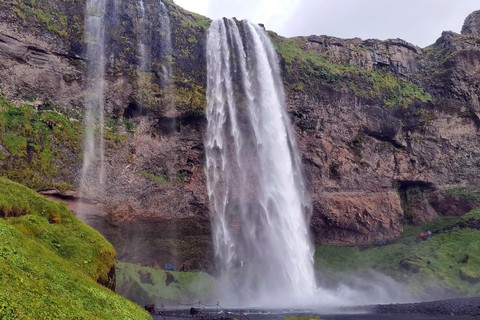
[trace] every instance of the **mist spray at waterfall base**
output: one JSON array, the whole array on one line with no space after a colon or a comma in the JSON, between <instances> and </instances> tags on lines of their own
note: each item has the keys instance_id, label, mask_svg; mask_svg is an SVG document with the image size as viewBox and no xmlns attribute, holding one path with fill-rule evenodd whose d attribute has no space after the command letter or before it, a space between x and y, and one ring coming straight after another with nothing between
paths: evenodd
<instances>
[{"instance_id":1,"label":"mist spray at waterfall base","mask_svg":"<svg viewBox=\"0 0 480 320\"><path fill-rule=\"evenodd\" d=\"M316 288L313 261L314 250L310 238L308 224L311 206L307 196L301 169L301 161L296 142L285 106L285 97L277 55L266 33L260 26L245 21L239 22L226 18L212 22L207 34L207 132L205 140L207 185L218 269L221 273L220 284L217 295L224 305L268 308L309 307L322 305L335 306L379 302L390 302L396 299L381 286L371 285L360 290L345 286L329 289ZM394 282L382 277L387 287L392 287ZM375 301L362 299L367 291Z\"/></svg>"},{"instance_id":2,"label":"mist spray at waterfall base","mask_svg":"<svg viewBox=\"0 0 480 320\"><path fill-rule=\"evenodd\" d=\"M85 136L83 150L83 164L79 188L80 192L82 198L89 198L94 194L98 194L103 192L105 177L105 171L104 164L105 160L104 139L104 90L105 60L105 28L104 21L106 6L105 0L87 0L86 5L85 26L84 39L86 46L86 50L85 54L87 62L86 79L86 94L84 102L85 106ZM76 213L78 218L85 222L87 213L83 206L80 206Z\"/></svg>"}]
</instances>

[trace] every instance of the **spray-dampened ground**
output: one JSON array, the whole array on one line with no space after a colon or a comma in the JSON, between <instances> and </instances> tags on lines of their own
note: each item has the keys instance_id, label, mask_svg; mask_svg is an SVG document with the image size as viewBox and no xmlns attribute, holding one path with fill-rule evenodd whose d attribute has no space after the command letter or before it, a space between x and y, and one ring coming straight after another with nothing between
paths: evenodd
<instances>
[{"instance_id":1,"label":"spray-dampened ground","mask_svg":"<svg viewBox=\"0 0 480 320\"><path fill-rule=\"evenodd\" d=\"M403 234L397 239L362 245L342 247L338 246L320 246L316 248L315 261L315 267L319 284L326 287L336 287L341 283L354 286L360 278L369 282L368 286L365 282L360 285L370 290L375 284L370 281L378 278L379 273L392 277L399 285L396 289L400 290L407 289L413 299L438 299L462 296L474 296L480 294L480 210L476 209L461 217L441 217L434 221L420 226L407 225ZM428 230L433 234L428 236ZM396 291L389 294L395 295ZM423 231L424 237L420 237Z\"/></svg>"},{"instance_id":2,"label":"spray-dampened ground","mask_svg":"<svg viewBox=\"0 0 480 320\"><path fill-rule=\"evenodd\" d=\"M477 209L461 217L442 217L433 222L420 226L405 226L405 232L397 239L354 246L320 246L316 247L315 262L316 277L318 289L308 304L323 307L358 305L369 305L383 303L409 302L479 295L480 285L478 281L480 233L480 210ZM229 307L225 295L218 295L219 281L205 273L191 272L192 273L173 272L119 263L117 282L118 289L129 294L135 293L139 304L153 303L158 306L162 303L171 306L178 302L195 304L200 300L207 304L215 304L218 300L221 306ZM232 269L231 274L240 278L257 267L255 263ZM424 231L424 240L419 236ZM429 230L433 234L428 236Z\"/></svg>"}]
</instances>

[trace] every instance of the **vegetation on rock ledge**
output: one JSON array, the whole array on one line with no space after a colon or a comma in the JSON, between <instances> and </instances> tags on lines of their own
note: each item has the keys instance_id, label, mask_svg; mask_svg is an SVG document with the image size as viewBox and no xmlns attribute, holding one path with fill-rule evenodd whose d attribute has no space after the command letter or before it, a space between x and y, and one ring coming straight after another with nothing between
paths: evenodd
<instances>
[{"instance_id":1,"label":"vegetation on rock ledge","mask_svg":"<svg viewBox=\"0 0 480 320\"><path fill-rule=\"evenodd\" d=\"M329 61L327 56L323 56L307 46L305 37L285 38L270 32L271 40L284 61L284 77L288 91L303 91L310 94L322 95L323 87L327 86L338 90L347 89L370 105L380 105L386 108L405 108L416 102L427 102L433 98L419 86L409 81L394 76L387 71L379 70L370 71L347 64L336 63Z\"/></svg>"},{"instance_id":2,"label":"vegetation on rock ledge","mask_svg":"<svg viewBox=\"0 0 480 320\"><path fill-rule=\"evenodd\" d=\"M14 106L0 94L0 175L23 184L32 189L39 190L53 187L62 190L70 188L73 183L72 167L79 163L79 155L81 148L81 124L77 122L72 123L59 113L53 110L41 110L36 112L34 108L28 105Z\"/></svg>"}]
</instances>

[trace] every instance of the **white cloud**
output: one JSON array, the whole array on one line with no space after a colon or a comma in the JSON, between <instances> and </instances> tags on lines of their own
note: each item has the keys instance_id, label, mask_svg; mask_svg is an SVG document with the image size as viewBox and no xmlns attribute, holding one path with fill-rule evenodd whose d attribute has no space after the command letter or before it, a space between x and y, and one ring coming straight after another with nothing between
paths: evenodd
<instances>
[{"instance_id":1,"label":"white cloud","mask_svg":"<svg viewBox=\"0 0 480 320\"><path fill-rule=\"evenodd\" d=\"M209 1L207 0L174 0L175 3L187 10L203 15L207 16L207 10L209 5Z\"/></svg>"},{"instance_id":2,"label":"white cloud","mask_svg":"<svg viewBox=\"0 0 480 320\"><path fill-rule=\"evenodd\" d=\"M363 39L374 38L380 39L399 38L423 47L433 43L440 36L442 31L449 30L459 32L467 15L473 11L480 9L480 3L476 0L328 0L174 0L186 9L208 16L213 19L225 17L235 17L239 19L247 19L255 23L264 23L267 29L272 30L284 36L310 35L314 34L319 35L323 34L343 38L359 37Z\"/></svg>"}]
</instances>

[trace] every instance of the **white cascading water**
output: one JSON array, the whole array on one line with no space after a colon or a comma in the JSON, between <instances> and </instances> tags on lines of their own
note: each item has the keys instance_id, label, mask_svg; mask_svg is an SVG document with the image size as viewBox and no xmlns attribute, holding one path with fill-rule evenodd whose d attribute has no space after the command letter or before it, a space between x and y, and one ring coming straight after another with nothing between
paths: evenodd
<instances>
[{"instance_id":1,"label":"white cascading water","mask_svg":"<svg viewBox=\"0 0 480 320\"><path fill-rule=\"evenodd\" d=\"M162 53L171 57L172 51L171 31L169 13L168 9L164 3L160 0L160 18L159 16L160 23L160 27L163 35L161 45L161 51ZM163 81L163 87L170 85L171 81L172 73L171 59L167 59L166 63L162 65Z\"/></svg>"},{"instance_id":2,"label":"white cascading water","mask_svg":"<svg viewBox=\"0 0 480 320\"><path fill-rule=\"evenodd\" d=\"M234 19L213 20L207 34L207 115L208 123L205 141L207 185L212 217L214 243L223 281L224 298L230 295L229 303L238 305L279 306L297 305L313 294L316 288L313 267L313 249L309 238L308 219L310 203L306 193L301 171L301 162L295 139L285 107L285 98L277 54L264 30L258 26L245 21L239 22L240 29Z\"/></svg>"},{"instance_id":3,"label":"white cascading water","mask_svg":"<svg viewBox=\"0 0 480 320\"><path fill-rule=\"evenodd\" d=\"M87 0L86 7L84 39L85 39L86 49L85 53L87 62L86 80L85 113L85 130L83 166L80 189L83 194L92 194L103 186L105 177L104 162L104 88L105 62L105 49L104 51L105 37L104 32L105 0ZM98 129L98 135L97 140L95 133ZM97 184L91 183L95 181L99 182Z\"/></svg>"},{"instance_id":4,"label":"white cascading water","mask_svg":"<svg viewBox=\"0 0 480 320\"><path fill-rule=\"evenodd\" d=\"M140 71L144 72L148 71L150 60L149 54L147 53L145 45L147 35L146 24L146 15L143 0L139 0L137 4L138 18L138 25L139 31L138 40L138 51L140 56L140 60L139 67Z\"/></svg>"},{"instance_id":5,"label":"white cascading water","mask_svg":"<svg viewBox=\"0 0 480 320\"><path fill-rule=\"evenodd\" d=\"M146 5L149 11L154 10L151 8L156 8L158 15L158 26L161 33L161 39L158 44L160 53L164 56L169 56L171 57L163 60L161 70L161 83L162 87L168 87L171 83L172 71L171 62L172 46L170 21L168 8L166 6L161 0L157 2L158 6L153 4L149 1L138 0L137 3L138 30L137 43L137 49L139 57L139 72L151 72L151 52L153 51L150 45L152 42L152 30L148 30L148 21ZM139 87L141 84L139 81Z\"/></svg>"}]
</instances>

